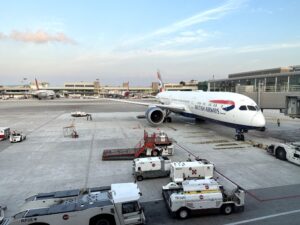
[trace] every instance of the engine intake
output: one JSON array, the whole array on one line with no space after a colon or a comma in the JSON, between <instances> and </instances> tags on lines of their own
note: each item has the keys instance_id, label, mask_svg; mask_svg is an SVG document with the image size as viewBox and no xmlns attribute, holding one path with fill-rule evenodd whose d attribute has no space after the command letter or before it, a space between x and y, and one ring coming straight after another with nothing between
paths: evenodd
<instances>
[{"instance_id":1,"label":"engine intake","mask_svg":"<svg viewBox=\"0 0 300 225\"><path fill-rule=\"evenodd\" d=\"M150 124L154 125L158 125L162 123L164 121L166 114L166 112L160 108L158 107L152 107L148 109L145 114L146 116L146 118Z\"/></svg>"}]
</instances>

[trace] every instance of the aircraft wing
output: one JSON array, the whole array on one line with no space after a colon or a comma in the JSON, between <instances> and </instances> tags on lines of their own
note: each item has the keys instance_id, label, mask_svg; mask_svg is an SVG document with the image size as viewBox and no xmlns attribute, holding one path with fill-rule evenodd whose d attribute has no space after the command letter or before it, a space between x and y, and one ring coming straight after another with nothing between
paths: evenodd
<instances>
[{"instance_id":1,"label":"aircraft wing","mask_svg":"<svg viewBox=\"0 0 300 225\"><path fill-rule=\"evenodd\" d=\"M133 104L147 106L160 107L158 108L169 110L176 113L183 112L185 111L185 107L181 106L168 105L153 103L138 102L134 101L123 100L106 98L106 100L119 102Z\"/></svg>"}]
</instances>

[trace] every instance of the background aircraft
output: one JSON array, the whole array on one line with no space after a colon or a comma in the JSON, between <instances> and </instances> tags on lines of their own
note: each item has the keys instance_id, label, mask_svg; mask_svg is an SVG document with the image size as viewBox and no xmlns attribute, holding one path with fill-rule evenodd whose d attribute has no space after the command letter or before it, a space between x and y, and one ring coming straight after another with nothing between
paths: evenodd
<instances>
[{"instance_id":1,"label":"background aircraft","mask_svg":"<svg viewBox=\"0 0 300 225\"><path fill-rule=\"evenodd\" d=\"M35 79L36 86L37 90L36 91L32 91L31 94L34 97L38 98L39 100L48 98L53 99L57 96L56 95L54 91L52 90L41 90L39 87L37 79Z\"/></svg>"}]
</instances>

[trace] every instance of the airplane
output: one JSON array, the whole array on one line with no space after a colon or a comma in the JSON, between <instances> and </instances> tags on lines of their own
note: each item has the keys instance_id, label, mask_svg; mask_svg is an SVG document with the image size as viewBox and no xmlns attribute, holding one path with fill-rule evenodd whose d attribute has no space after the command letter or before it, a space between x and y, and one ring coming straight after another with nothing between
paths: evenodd
<instances>
[{"instance_id":1,"label":"airplane","mask_svg":"<svg viewBox=\"0 0 300 225\"><path fill-rule=\"evenodd\" d=\"M166 91L159 72L157 72L159 83L159 92L156 97L159 102L158 104L153 103L135 102L124 100L113 100L116 101L133 104L148 106L148 108L145 113L145 116L148 122L152 125L157 126L165 122L170 122L173 120L169 117L170 113L178 114L187 117L194 118L198 120L206 120L236 129L235 139L238 141L244 141L244 133L248 132L248 130L257 130L264 131L266 122L262 112L255 102L250 98L241 94L229 92L205 92L200 90L198 91Z\"/></svg>"},{"instance_id":2,"label":"airplane","mask_svg":"<svg viewBox=\"0 0 300 225\"><path fill-rule=\"evenodd\" d=\"M52 90L40 90L37 79L35 79L35 81L37 89L36 91L32 91L31 94L34 97L38 98L39 100L48 98L53 99L57 96L56 95L54 91Z\"/></svg>"},{"instance_id":3,"label":"airplane","mask_svg":"<svg viewBox=\"0 0 300 225\"><path fill-rule=\"evenodd\" d=\"M118 91L113 91L107 94L106 93L106 97L115 98L123 99L125 98L129 98L130 94L131 96L132 94L129 89L129 83L128 81L128 85L126 90Z\"/></svg>"}]
</instances>

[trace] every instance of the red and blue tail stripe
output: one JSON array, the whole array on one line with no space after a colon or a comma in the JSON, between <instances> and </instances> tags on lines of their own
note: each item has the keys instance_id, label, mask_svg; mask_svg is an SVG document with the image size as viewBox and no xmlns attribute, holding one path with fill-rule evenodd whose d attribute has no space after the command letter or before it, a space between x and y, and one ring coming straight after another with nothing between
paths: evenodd
<instances>
[{"instance_id":1,"label":"red and blue tail stripe","mask_svg":"<svg viewBox=\"0 0 300 225\"><path fill-rule=\"evenodd\" d=\"M219 104L228 105L222 108L222 109L226 111L229 111L235 108L235 102L230 100L211 100L208 102Z\"/></svg>"}]
</instances>

